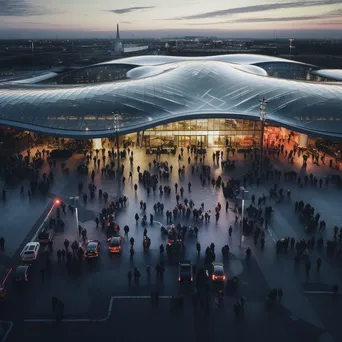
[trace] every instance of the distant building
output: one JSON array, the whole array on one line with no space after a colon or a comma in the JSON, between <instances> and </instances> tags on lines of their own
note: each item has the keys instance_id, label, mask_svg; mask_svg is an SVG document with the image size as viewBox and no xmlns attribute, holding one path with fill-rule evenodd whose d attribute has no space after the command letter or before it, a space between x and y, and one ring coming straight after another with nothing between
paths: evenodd
<instances>
[{"instance_id":1,"label":"distant building","mask_svg":"<svg viewBox=\"0 0 342 342\"><path fill-rule=\"evenodd\" d=\"M115 56L120 56L124 54L127 54L141 51L148 50L148 46L139 46L131 44L126 46L123 45L121 41L119 28L119 24L117 24L117 29L116 38L114 44L114 48L112 52L111 50L111 54Z\"/></svg>"},{"instance_id":2,"label":"distant building","mask_svg":"<svg viewBox=\"0 0 342 342\"><path fill-rule=\"evenodd\" d=\"M116 38L114 46L114 54L117 55L121 55L123 52L123 45L122 45L120 37L119 24L117 24L117 29Z\"/></svg>"}]
</instances>

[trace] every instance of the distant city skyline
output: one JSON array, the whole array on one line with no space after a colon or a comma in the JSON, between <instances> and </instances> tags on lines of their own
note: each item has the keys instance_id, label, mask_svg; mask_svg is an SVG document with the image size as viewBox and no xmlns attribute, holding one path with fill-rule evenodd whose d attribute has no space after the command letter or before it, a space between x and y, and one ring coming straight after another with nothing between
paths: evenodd
<instances>
[{"instance_id":1,"label":"distant city skyline","mask_svg":"<svg viewBox=\"0 0 342 342\"><path fill-rule=\"evenodd\" d=\"M166 0L137 0L133 3L126 3L122 6L111 0L99 0L95 2L90 0L62 0L58 2L51 0L0 0L0 39L27 38L108 38L115 37L116 23L120 24L122 38L152 38L189 35L211 35L219 37L242 38L273 38L275 33L278 38L292 37L297 38L342 38L342 5L341 0L267 0L263 1L255 0L241 0L238 5L234 4L228 5L226 0L214 0L210 2L206 0L175 0L171 2Z\"/></svg>"}]
</instances>

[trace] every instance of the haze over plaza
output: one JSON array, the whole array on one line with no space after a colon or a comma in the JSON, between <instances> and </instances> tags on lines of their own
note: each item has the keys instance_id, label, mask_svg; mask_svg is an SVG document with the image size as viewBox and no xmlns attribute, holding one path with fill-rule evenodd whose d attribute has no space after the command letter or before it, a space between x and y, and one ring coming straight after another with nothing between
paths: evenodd
<instances>
[{"instance_id":1,"label":"haze over plaza","mask_svg":"<svg viewBox=\"0 0 342 342\"><path fill-rule=\"evenodd\" d=\"M238 5L221 0L210 2L203 0L176 0L172 2L164 0L137 0L131 3L120 3L107 0L100 0L96 2L88 0L79 1L75 0L56 2L52 0L0 0L0 38L63 38L107 38L114 35L115 23L119 22L123 30L123 38L137 37L157 37L173 35L212 35L220 37L248 38L274 37L275 33L278 38L290 37L301 38L339 38L342 25L340 19L342 11L341 0L315 0L297 1L267 0L263 1L255 0L241 0Z\"/></svg>"}]
</instances>

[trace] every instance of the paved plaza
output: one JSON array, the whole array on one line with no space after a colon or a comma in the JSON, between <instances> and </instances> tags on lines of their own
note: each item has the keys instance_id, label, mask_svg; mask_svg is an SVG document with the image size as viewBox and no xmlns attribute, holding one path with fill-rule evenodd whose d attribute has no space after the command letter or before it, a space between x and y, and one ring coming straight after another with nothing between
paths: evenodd
<instances>
[{"instance_id":1,"label":"paved plaza","mask_svg":"<svg viewBox=\"0 0 342 342\"><path fill-rule=\"evenodd\" d=\"M150 195L138 180L137 166L154 174L158 172L153 165L154 156L144 154L146 149L134 149L134 159L132 168L127 157L124 161L126 182L119 189L128 199L127 205L117 213L117 222L124 237L123 227L128 224L130 231L124 238L122 255L110 257L106 248L107 238L101 227L96 228L95 219L107 203L97 195L84 204L81 196L79 203L79 224L88 230L88 239L100 240L101 246L99 260L89 263L85 261L77 268L70 270L62 263L58 264L56 251L63 248L64 239L79 240L75 216L69 211L62 215L66 224L63 232L56 233L53 242L52 267L43 284L39 272L41 266L34 267L29 286L21 291L11 289L8 300L0 306L0 320L13 322L13 328L6 337L8 341L16 341L24 335L36 340L45 340L48 333L53 340L81 338L87 340L108 336L108 330L119 340L130 341L143 336L152 340L173 340L181 335L191 341L218 340L225 337L248 342L257 334L264 340L297 341L342 341L338 320L341 297L333 299L330 293L333 284L341 284L341 262L329 258L324 250L313 249L312 258L313 265L310 275L306 277L304 261L295 265L293 250L286 254L276 254L276 241L283 237L294 237L296 241L313 236L306 233L294 208L294 202L300 200L312 204L327 224L326 232L316 234L326 241L333 238L333 227L342 221L340 206L342 198L341 190L332 183L321 188L310 185L300 188L296 181L287 181L261 180L260 185L246 183L247 190L257 198L264 193L267 197L274 183L285 190L291 189L291 199L284 198L280 203L270 201L274 211L268 225L264 250L253 244L253 236L244 236L240 248L240 218L235 221L235 201L229 200L229 211L225 211L226 200L221 189L208 184L202 186L193 154L189 165L187 149L180 163L175 155L163 155L158 159L174 166L169 179L160 179L155 193L151 190ZM178 266L168 262L167 255L160 255L159 246L167 243L167 237L161 234L160 228L167 225L165 212L176 206L175 183L185 188L183 198L194 201L197 208L204 202L204 209L213 212L210 222L199 223L198 237L185 235L185 259L200 267L208 267L204 262L204 250L213 242L216 247L216 261L222 261L228 278L238 277L241 285L236 293L225 292L224 308L218 308L215 302L216 288L211 288L209 312L195 311L191 303L193 289L177 284ZM14 266L19 263L19 254L23 245L33 238L57 197L67 203L69 198L78 195L78 183L82 179L86 193L93 165L89 163L89 176L78 175L76 167L85 160L83 155L75 155L66 161L70 174L62 173L60 160L52 170L56 178L46 199L36 198L29 200L27 196L19 197L21 183L8 190L6 202L0 201L1 222L0 233L6 240L5 251L0 255L2 264ZM251 167L252 161L241 154L235 154L237 168L225 172L212 158L213 149L209 149L204 163L211 167L211 176L217 178L220 174L225 182L232 177L241 179ZM283 172L294 170L302 176L313 173L318 179L340 173L324 165L318 166L309 161L306 169L301 169L301 161L295 157L295 164L290 164L282 157L271 159L272 164ZM101 170L95 167L95 185L109 194L108 202L118 197L118 180L101 175ZM185 299L184 309L174 312L170 298L161 299L159 309L153 308L148 297L153 290L166 297L184 295ZM140 220L136 224L134 215L143 215L139 204L141 200L147 203L147 234L151 240L151 248L147 253L143 251L143 227ZM284 294L281 302L271 313L265 311L265 298L269 289L282 287ZM65 321L59 324L48 322L52 319L51 296L59 297L65 305ZM234 318L233 306L240 295L246 298L245 317ZM128 284L127 273L136 267L141 271L141 277L138 284ZM157 279L154 269L159 261L165 261L164 280ZM164 214L154 213L153 205L159 201L165 205ZM171 185L171 195L160 195L158 186ZM194 226L195 222L179 215L175 222ZM224 259L220 249L227 244L231 247L229 257ZM219 221L215 222L215 206L219 201L222 205ZM132 236L135 240L133 260L130 259L129 240ZM315 261L319 255L322 259L321 272L316 272ZM245 253L247 246L252 249L252 259L246 259ZM200 255L195 251L197 240L203 246ZM177 170L184 165L186 174L179 176ZM148 276L145 270L146 265L151 265L152 273ZM114 296L113 307L108 316L108 306ZM234 228L231 238L227 232L230 225ZM148 216L154 214L154 223L150 225ZM41 172L50 168L46 161ZM8 329L7 322L3 331L3 337ZM134 191L134 184L138 184L138 190ZM193 185L188 192L188 182ZM22 181L26 189L29 183ZM132 170L132 181L128 176ZM193 174L191 169L194 164L195 170Z\"/></svg>"}]
</instances>

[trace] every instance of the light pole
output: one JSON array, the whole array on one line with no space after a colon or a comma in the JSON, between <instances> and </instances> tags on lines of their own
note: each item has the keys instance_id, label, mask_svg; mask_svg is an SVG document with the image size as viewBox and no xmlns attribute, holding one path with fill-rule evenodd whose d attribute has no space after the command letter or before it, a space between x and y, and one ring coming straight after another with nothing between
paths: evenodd
<instances>
[{"instance_id":1,"label":"light pole","mask_svg":"<svg viewBox=\"0 0 342 342\"><path fill-rule=\"evenodd\" d=\"M32 76L33 78L34 70L34 41L32 40L28 41L31 43L32 57Z\"/></svg>"},{"instance_id":2,"label":"light pole","mask_svg":"<svg viewBox=\"0 0 342 342\"><path fill-rule=\"evenodd\" d=\"M260 100L260 115L261 127L260 146L260 151L259 170L259 179L260 179L262 174L263 154L263 148L264 132L265 122L267 118L267 104L270 102L263 98Z\"/></svg>"},{"instance_id":3,"label":"light pole","mask_svg":"<svg viewBox=\"0 0 342 342\"><path fill-rule=\"evenodd\" d=\"M249 192L243 187L240 187L240 195L242 202L242 223L240 227L240 249L242 245L243 232L244 222L244 214L245 200L248 200L249 196Z\"/></svg>"},{"instance_id":4,"label":"light pole","mask_svg":"<svg viewBox=\"0 0 342 342\"><path fill-rule=\"evenodd\" d=\"M117 113L113 113L114 129L116 133L116 138L117 158L117 169L118 189L118 194L120 197L121 193L121 177L120 158L119 140L119 136L120 126L121 116Z\"/></svg>"},{"instance_id":5,"label":"light pole","mask_svg":"<svg viewBox=\"0 0 342 342\"><path fill-rule=\"evenodd\" d=\"M79 241L79 221L78 210L79 196L74 196L76 197L70 197L69 199L69 203L75 210L76 230L76 241Z\"/></svg>"},{"instance_id":6,"label":"light pole","mask_svg":"<svg viewBox=\"0 0 342 342\"><path fill-rule=\"evenodd\" d=\"M295 39L289 39L289 48L290 56L292 56L292 50L294 46L292 44L294 40Z\"/></svg>"}]
</instances>

